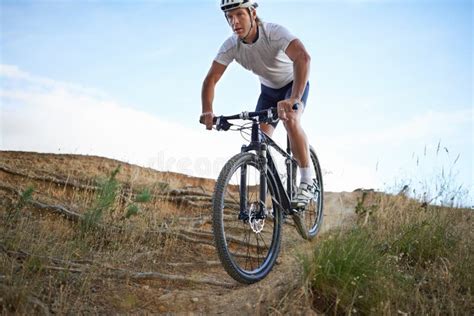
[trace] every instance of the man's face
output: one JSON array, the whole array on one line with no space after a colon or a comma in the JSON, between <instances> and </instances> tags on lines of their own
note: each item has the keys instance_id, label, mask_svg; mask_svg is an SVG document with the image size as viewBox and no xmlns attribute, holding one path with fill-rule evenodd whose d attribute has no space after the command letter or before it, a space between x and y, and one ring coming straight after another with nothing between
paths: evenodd
<instances>
[{"instance_id":1,"label":"man's face","mask_svg":"<svg viewBox=\"0 0 474 316\"><path fill-rule=\"evenodd\" d=\"M248 9L242 8L237 9L226 12L226 16L229 24L234 32L241 38L245 37L248 33L250 29L251 25L251 18Z\"/></svg>"}]
</instances>

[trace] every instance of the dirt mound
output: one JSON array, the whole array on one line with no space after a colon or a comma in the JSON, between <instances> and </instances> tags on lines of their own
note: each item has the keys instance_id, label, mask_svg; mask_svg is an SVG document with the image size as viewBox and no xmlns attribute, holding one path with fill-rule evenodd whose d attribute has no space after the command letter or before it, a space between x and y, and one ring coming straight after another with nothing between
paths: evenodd
<instances>
[{"instance_id":1,"label":"dirt mound","mask_svg":"<svg viewBox=\"0 0 474 316\"><path fill-rule=\"evenodd\" d=\"M58 313L175 313L186 312L240 314L266 313L278 310L278 303L290 288L297 286L301 270L295 255L318 245L316 240L309 243L300 239L291 223L284 225L282 249L277 264L269 276L257 284L247 286L237 283L225 273L215 253L211 224L210 210L214 181L140 167L115 160L91 156L2 151L0 157L0 214L5 221L1 226L0 245L0 291L2 299L0 305L4 312L27 312L33 310L42 313L54 312ZM324 195L325 211L323 231L351 221L362 192L346 193L328 193ZM118 172L116 176L119 192L114 201L114 210L104 215L104 225L89 235L80 230L80 221L90 209L97 207L97 197L104 193L102 185L110 178L114 171ZM150 196L149 200L140 202L138 198L144 191ZM23 200L30 187L32 191L27 203ZM139 215L128 217L131 208Z\"/></svg>"}]
</instances>

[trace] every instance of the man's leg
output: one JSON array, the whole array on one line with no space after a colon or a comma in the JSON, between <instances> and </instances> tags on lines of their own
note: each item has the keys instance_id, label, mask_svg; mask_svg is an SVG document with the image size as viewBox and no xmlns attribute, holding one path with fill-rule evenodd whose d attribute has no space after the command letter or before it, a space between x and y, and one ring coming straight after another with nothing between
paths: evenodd
<instances>
[{"instance_id":1,"label":"man's leg","mask_svg":"<svg viewBox=\"0 0 474 316\"><path fill-rule=\"evenodd\" d=\"M292 202L293 207L301 208L306 206L310 199L314 197L314 192L315 188L314 183L314 173L311 164L308 139L301 125L301 119L304 109L302 106L296 111L285 112L287 120L284 121L284 125L287 131L289 137L291 149L294 157L297 160L300 172L300 183L296 197ZM307 100L309 88L309 83L307 83L302 99L303 103L307 105ZM291 90L288 90L285 96L285 100L289 98L291 94Z\"/></svg>"},{"instance_id":2,"label":"man's leg","mask_svg":"<svg viewBox=\"0 0 474 316\"><path fill-rule=\"evenodd\" d=\"M275 129L275 127L269 124L265 123L260 123L260 128L262 132L264 132L267 136L271 137L272 136Z\"/></svg>"},{"instance_id":3,"label":"man's leg","mask_svg":"<svg viewBox=\"0 0 474 316\"><path fill-rule=\"evenodd\" d=\"M283 122L288 134L290 142L292 152L294 156L297 161L300 168L307 168L310 166L309 143L306 134L303 129L301 125L301 118L304 110L304 106L300 106L297 111L291 111L288 113L286 113L288 120ZM304 92L302 96L302 101L306 106L309 92L309 81L306 85ZM284 98L289 99L291 95L292 91L292 87L286 91Z\"/></svg>"},{"instance_id":4,"label":"man's leg","mask_svg":"<svg viewBox=\"0 0 474 316\"><path fill-rule=\"evenodd\" d=\"M296 196L292 200L292 208L305 209L308 203L315 195L314 171L311 166L311 162L307 137L300 123L301 112L299 113L294 113L294 119L288 119L284 124L289 136L291 149L294 157L297 160L300 172L300 182Z\"/></svg>"},{"instance_id":5,"label":"man's leg","mask_svg":"<svg viewBox=\"0 0 474 316\"><path fill-rule=\"evenodd\" d=\"M301 107L297 112L287 115L288 119L283 123L286 129L289 137L291 149L295 158L297 161L300 168L306 168L310 166L309 146L306 134L301 126L300 121L303 110Z\"/></svg>"},{"instance_id":6,"label":"man's leg","mask_svg":"<svg viewBox=\"0 0 474 316\"><path fill-rule=\"evenodd\" d=\"M266 110L273 107L277 107L278 97L278 93L273 89L261 85L261 93L259 97L257 102L256 111ZM260 128L262 132L264 132L267 136L271 137L277 125L275 124L260 123Z\"/></svg>"}]
</instances>

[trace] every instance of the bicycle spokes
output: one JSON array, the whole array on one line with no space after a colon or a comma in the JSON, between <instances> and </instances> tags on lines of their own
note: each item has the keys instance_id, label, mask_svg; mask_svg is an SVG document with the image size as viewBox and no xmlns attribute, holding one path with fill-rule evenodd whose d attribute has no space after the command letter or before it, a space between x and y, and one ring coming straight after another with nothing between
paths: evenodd
<instances>
[{"instance_id":1,"label":"bicycle spokes","mask_svg":"<svg viewBox=\"0 0 474 316\"><path fill-rule=\"evenodd\" d=\"M219 197L224 203L222 211L221 224L217 232L225 246L219 254L223 259L224 267L234 278L247 283L253 282L269 272L274 261L279 247L280 231L280 218L274 211L272 199L272 187L268 185L263 197L261 190L261 172L255 160L255 155L247 154L242 154L245 159L228 170L226 181L222 181L222 192ZM219 248L220 238L216 239ZM228 262L227 267L224 262Z\"/></svg>"},{"instance_id":2,"label":"bicycle spokes","mask_svg":"<svg viewBox=\"0 0 474 316\"><path fill-rule=\"evenodd\" d=\"M304 217L302 220L304 226L307 233L305 238L313 238L317 233L321 227L323 218L323 188L322 175L318 159L313 149L311 147L310 153L311 161L311 165L315 179L314 184L316 188L314 197L310 200L304 211Z\"/></svg>"},{"instance_id":3,"label":"bicycle spokes","mask_svg":"<svg viewBox=\"0 0 474 316\"><path fill-rule=\"evenodd\" d=\"M233 191L235 187L239 187L239 212L235 214L238 221L234 222L231 216L224 224L224 228L227 240L232 253L238 262L245 263L245 269L253 269L262 263L268 252L273 230L273 226L271 221L266 221L265 211L267 206L260 201L260 171L254 166L246 165L236 170L235 175L231 180L230 191Z\"/></svg>"}]
</instances>

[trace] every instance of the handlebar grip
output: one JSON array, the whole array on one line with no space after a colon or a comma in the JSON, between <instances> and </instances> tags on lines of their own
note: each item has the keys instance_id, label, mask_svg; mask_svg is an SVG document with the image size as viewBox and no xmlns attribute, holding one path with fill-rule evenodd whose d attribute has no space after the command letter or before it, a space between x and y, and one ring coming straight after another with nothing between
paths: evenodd
<instances>
[{"instance_id":1,"label":"handlebar grip","mask_svg":"<svg viewBox=\"0 0 474 316\"><path fill-rule=\"evenodd\" d=\"M202 114L199 119L199 123L201 124L205 124L204 116ZM213 124L215 124L217 119L218 118L214 116L213 119Z\"/></svg>"}]
</instances>

